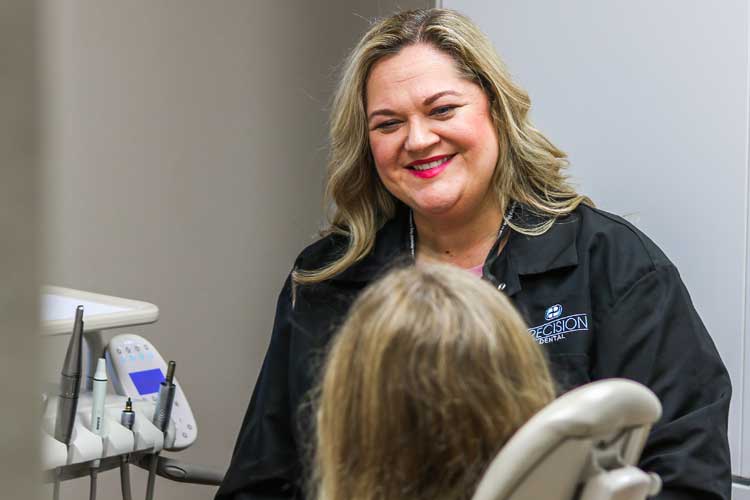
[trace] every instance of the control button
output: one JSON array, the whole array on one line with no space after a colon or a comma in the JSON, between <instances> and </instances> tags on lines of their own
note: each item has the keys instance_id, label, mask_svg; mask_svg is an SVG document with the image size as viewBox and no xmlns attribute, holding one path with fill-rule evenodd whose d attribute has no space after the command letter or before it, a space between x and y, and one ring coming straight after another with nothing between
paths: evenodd
<instances>
[{"instance_id":1,"label":"control button","mask_svg":"<svg viewBox=\"0 0 750 500\"><path fill-rule=\"evenodd\" d=\"M117 354L122 354L122 350L119 348L117 348L116 351Z\"/></svg>"},{"instance_id":2,"label":"control button","mask_svg":"<svg viewBox=\"0 0 750 500\"><path fill-rule=\"evenodd\" d=\"M188 434L186 432L182 432L183 439L184 438L188 438Z\"/></svg>"},{"instance_id":3,"label":"control button","mask_svg":"<svg viewBox=\"0 0 750 500\"><path fill-rule=\"evenodd\" d=\"M125 347L125 351L129 354L131 353L131 349L129 347Z\"/></svg>"},{"instance_id":4,"label":"control button","mask_svg":"<svg viewBox=\"0 0 750 500\"><path fill-rule=\"evenodd\" d=\"M144 350L148 350L147 351L149 350L149 346L146 344L144 344Z\"/></svg>"},{"instance_id":5,"label":"control button","mask_svg":"<svg viewBox=\"0 0 750 500\"><path fill-rule=\"evenodd\" d=\"M134 348L136 352L140 352L140 347L136 345Z\"/></svg>"},{"instance_id":6,"label":"control button","mask_svg":"<svg viewBox=\"0 0 750 500\"><path fill-rule=\"evenodd\" d=\"M192 424L188 424L187 426L188 430L193 430L193 428Z\"/></svg>"},{"instance_id":7,"label":"control button","mask_svg":"<svg viewBox=\"0 0 750 500\"><path fill-rule=\"evenodd\" d=\"M175 407L179 407L180 406L179 401L175 400L173 404L174 404Z\"/></svg>"}]
</instances>

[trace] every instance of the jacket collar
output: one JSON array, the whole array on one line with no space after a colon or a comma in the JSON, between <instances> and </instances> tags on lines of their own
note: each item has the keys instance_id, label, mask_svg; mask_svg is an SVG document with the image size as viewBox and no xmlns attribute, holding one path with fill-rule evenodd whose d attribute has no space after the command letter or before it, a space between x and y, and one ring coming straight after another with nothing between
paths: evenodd
<instances>
[{"instance_id":1,"label":"jacket collar","mask_svg":"<svg viewBox=\"0 0 750 500\"><path fill-rule=\"evenodd\" d=\"M576 241L580 221L578 213L574 213L559 219L544 234L533 236L512 232L504 250L500 255L493 258L487 263L495 284L505 283L504 291L508 296L513 295L522 289L519 276L540 274L553 270L568 267L575 267L578 263L578 253ZM518 216L514 222L523 226L529 227L540 223L541 219L525 207L521 207Z\"/></svg>"},{"instance_id":2,"label":"jacket collar","mask_svg":"<svg viewBox=\"0 0 750 500\"><path fill-rule=\"evenodd\" d=\"M508 246L509 251L517 267L518 274L525 275L538 274L559 268L576 266L578 262L578 254L576 244L576 238L579 227L579 214L575 213L557 220L547 232L537 236L530 236L518 233L513 233L511 241ZM526 222L521 218L522 223Z\"/></svg>"},{"instance_id":3,"label":"jacket collar","mask_svg":"<svg viewBox=\"0 0 750 500\"><path fill-rule=\"evenodd\" d=\"M576 245L576 237L580 221L577 211L559 220L544 234L536 236L529 236L512 231L508 243L500 255L491 259L486 265L497 285L502 282L506 284L505 293L511 296L521 290L519 276L538 274L565 267L575 267L578 263L578 255ZM412 262L409 250L409 239L408 208L400 205L395 216L387 222L377 233L374 247L370 254L333 278L334 281L364 282L368 283L374 280L391 268L398 267ZM539 217L534 215L528 208L520 206L513 222L529 227L540 222Z\"/></svg>"}]
</instances>

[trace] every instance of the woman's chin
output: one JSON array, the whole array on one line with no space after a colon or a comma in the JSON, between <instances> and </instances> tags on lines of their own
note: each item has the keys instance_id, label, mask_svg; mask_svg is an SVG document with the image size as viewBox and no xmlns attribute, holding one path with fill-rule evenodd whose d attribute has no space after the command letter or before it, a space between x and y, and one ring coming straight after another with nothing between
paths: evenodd
<instances>
[{"instance_id":1,"label":"woman's chin","mask_svg":"<svg viewBox=\"0 0 750 500\"><path fill-rule=\"evenodd\" d=\"M424 200L419 200L412 206L413 210L425 216L434 217L448 216L456 206L458 200L452 197L451 198L447 198Z\"/></svg>"}]
</instances>

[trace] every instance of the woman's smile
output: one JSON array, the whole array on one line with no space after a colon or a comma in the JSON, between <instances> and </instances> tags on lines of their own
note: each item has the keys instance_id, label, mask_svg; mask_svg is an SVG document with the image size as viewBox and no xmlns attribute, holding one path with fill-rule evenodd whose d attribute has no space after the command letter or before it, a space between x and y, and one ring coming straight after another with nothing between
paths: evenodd
<instances>
[{"instance_id":1,"label":"woman's smile","mask_svg":"<svg viewBox=\"0 0 750 500\"><path fill-rule=\"evenodd\" d=\"M408 167L411 173L417 177L426 179L435 177L445 170L455 155L441 155L438 156L412 162Z\"/></svg>"}]
</instances>

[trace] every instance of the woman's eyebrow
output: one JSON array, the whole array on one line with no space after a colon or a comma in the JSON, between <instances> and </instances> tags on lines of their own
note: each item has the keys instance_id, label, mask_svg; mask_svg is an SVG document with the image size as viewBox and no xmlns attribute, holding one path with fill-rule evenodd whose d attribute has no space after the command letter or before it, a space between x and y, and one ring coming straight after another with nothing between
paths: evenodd
<instances>
[{"instance_id":1,"label":"woman's eyebrow","mask_svg":"<svg viewBox=\"0 0 750 500\"><path fill-rule=\"evenodd\" d=\"M389 109L383 108L385 109L382 109L376 110L370 113L368 117L368 120L370 120L376 116L382 115L385 116L392 116L396 114L395 112Z\"/></svg>"},{"instance_id":2,"label":"woman's eyebrow","mask_svg":"<svg viewBox=\"0 0 750 500\"><path fill-rule=\"evenodd\" d=\"M446 95L461 96L459 92L451 90L444 90L426 98L423 102L423 106L427 106L433 103L441 97ZM396 114L394 111L386 108L382 108L371 112L368 116L368 120L370 120L376 116L392 116Z\"/></svg>"},{"instance_id":3,"label":"woman's eyebrow","mask_svg":"<svg viewBox=\"0 0 750 500\"><path fill-rule=\"evenodd\" d=\"M461 93L451 90L446 90L437 93L427 98L423 101L423 105L426 106L431 104L437 100L441 97L448 95L461 96Z\"/></svg>"}]
</instances>

